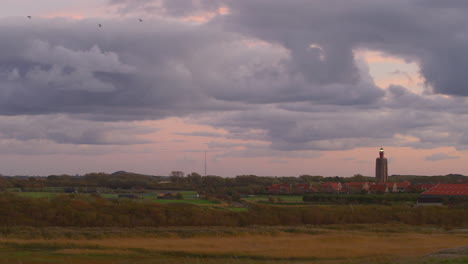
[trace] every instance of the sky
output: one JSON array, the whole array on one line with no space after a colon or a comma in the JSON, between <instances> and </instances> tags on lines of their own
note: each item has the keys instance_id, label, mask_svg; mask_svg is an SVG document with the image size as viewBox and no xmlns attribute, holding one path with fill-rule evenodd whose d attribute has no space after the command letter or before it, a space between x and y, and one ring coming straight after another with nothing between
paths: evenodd
<instances>
[{"instance_id":1,"label":"sky","mask_svg":"<svg viewBox=\"0 0 468 264\"><path fill-rule=\"evenodd\" d=\"M468 138L468 2L463 0L323 0L86 0L74 1L52 0L0 0L0 173L4 175L39 175L126 171L155 175L166 175L175 170L204 174L205 154L208 174L229 177L246 174L266 176L298 176L304 174L330 176L373 175L379 148L384 146L389 163L389 174L442 175L453 173L468 174Z\"/></svg>"}]
</instances>

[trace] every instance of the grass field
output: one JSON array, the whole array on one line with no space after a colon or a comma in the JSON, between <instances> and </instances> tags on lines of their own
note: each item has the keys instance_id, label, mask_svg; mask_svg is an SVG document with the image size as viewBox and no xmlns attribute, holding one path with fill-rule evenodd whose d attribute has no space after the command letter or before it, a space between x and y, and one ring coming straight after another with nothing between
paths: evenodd
<instances>
[{"instance_id":1,"label":"grass field","mask_svg":"<svg viewBox=\"0 0 468 264\"><path fill-rule=\"evenodd\" d=\"M188 237L182 236L178 233L167 233L163 236L130 236L127 229L120 238L117 232L111 237L99 239L34 239L0 238L0 263L89 263L93 264L126 263L197 263L201 264L222 263L242 264L247 263L262 264L349 263L361 264L368 263L382 264L391 263L440 264L445 263L457 264L468 263L468 252L464 252L465 256L458 256L451 258L429 257L427 255L439 250L468 245L468 234L461 232L447 232L440 230L433 232L404 231L400 232L377 232L369 230L337 230L316 228L312 229L297 229L305 232L285 232L285 228L262 234L252 229L250 233L243 229L237 234L222 234L218 227L216 234L208 234L206 229L198 235ZM194 228L185 231L198 232ZM233 232L232 228L224 231ZM263 229L271 231L275 229Z\"/></svg>"},{"instance_id":2,"label":"grass field","mask_svg":"<svg viewBox=\"0 0 468 264\"><path fill-rule=\"evenodd\" d=\"M288 204L294 203L298 203L302 204L303 202L303 196L301 195L254 195L256 196L251 196L246 198L242 198L248 201L255 202L269 203L269 198L272 197L279 201L278 202L279 204L283 203Z\"/></svg>"},{"instance_id":3,"label":"grass field","mask_svg":"<svg viewBox=\"0 0 468 264\"><path fill-rule=\"evenodd\" d=\"M151 200L155 202L166 204L179 203L183 203L199 205L214 205L219 204L218 202L201 199L196 196L198 193L195 191L188 191L184 190L182 191L156 191L152 193L144 193L140 195L143 199L147 199ZM14 192L22 196L33 198L50 198L63 193L53 192ZM157 193L161 192L180 192L183 196L183 200L171 200L157 199ZM110 198L114 199L118 198L119 193L101 193L100 196L104 198Z\"/></svg>"},{"instance_id":4,"label":"grass field","mask_svg":"<svg viewBox=\"0 0 468 264\"><path fill-rule=\"evenodd\" d=\"M57 195L59 193L49 192L18 192L14 194L16 194L27 197L34 198L42 198L44 197L49 198Z\"/></svg>"}]
</instances>

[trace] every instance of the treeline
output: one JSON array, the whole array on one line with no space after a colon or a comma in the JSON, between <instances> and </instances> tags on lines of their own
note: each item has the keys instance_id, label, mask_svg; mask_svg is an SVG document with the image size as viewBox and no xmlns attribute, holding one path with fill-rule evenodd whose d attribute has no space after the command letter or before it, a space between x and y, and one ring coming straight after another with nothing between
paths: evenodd
<instances>
[{"instance_id":1,"label":"treeline","mask_svg":"<svg viewBox=\"0 0 468 264\"><path fill-rule=\"evenodd\" d=\"M46 227L52 226L71 227L148 227L171 226L242 226L265 225L316 225L339 224L398 223L413 225L435 225L447 228L462 227L468 225L468 213L465 209L437 207L422 207L412 208L405 206L382 206L364 205L330 206L293 206L289 207L257 204L252 204L247 212L234 212L224 208L212 208L182 204L170 204L166 205L150 202L121 199L117 200L109 200L101 198L97 195L90 196L78 195L59 195L49 199L36 199L24 197L9 193L2 193L0 197L0 226L23 226Z\"/></svg>"},{"instance_id":2,"label":"treeline","mask_svg":"<svg viewBox=\"0 0 468 264\"><path fill-rule=\"evenodd\" d=\"M0 176L0 189L15 188L22 188L37 189L49 187L89 187L119 189L175 190L192 189L198 190L210 194L230 193L253 194L265 194L265 187L275 184L289 184L293 185L306 183L312 185L327 182L372 182L376 179L373 177L368 177L357 174L351 177L329 177L305 175L297 177L273 177L249 175L242 175L230 178L226 178L217 176L202 176L196 173L185 174L177 171L168 176L151 176L125 172L120 172L112 174L100 173L91 173L81 176L59 175L51 175L47 177L12 177ZM400 181L409 180L412 184L431 183L464 183L468 182L468 177L461 175L451 174L446 176L390 176L390 181Z\"/></svg>"},{"instance_id":3,"label":"treeline","mask_svg":"<svg viewBox=\"0 0 468 264\"><path fill-rule=\"evenodd\" d=\"M441 176L443 175L437 176L430 176L408 175L392 175L388 177L389 181L395 182L408 181L409 181L413 184L427 184L444 183L448 184L453 183L468 183L468 177L460 174L448 174L448 175Z\"/></svg>"}]
</instances>

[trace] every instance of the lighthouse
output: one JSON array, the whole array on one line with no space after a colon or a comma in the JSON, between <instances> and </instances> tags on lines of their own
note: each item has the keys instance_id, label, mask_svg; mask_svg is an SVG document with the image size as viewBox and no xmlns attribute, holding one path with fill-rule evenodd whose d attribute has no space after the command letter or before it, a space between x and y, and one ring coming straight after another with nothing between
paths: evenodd
<instances>
[{"instance_id":1,"label":"lighthouse","mask_svg":"<svg viewBox=\"0 0 468 264\"><path fill-rule=\"evenodd\" d=\"M381 147L379 151L379 156L376 160L376 175L375 175L377 182L383 182L383 183L387 182L388 172L387 160L384 156L384 149Z\"/></svg>"}]
</instances>

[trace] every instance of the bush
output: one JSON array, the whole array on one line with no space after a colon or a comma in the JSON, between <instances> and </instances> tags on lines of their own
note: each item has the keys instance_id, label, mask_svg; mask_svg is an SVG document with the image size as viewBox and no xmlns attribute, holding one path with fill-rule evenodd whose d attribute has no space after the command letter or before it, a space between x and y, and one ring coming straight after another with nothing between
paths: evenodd
<instances>
[{"instance_id":1,"label":"bush","mask_svg":"<svg viewBox=\"0 0 468 264\"><path fill-rule=\"evenodd\" d=\"M112 201L96 196L88 196L79 194L67 195L58 195L51 199L43 198L30 198L18 196L13 193L0 193L0 227L27 226L44 227L134 227L185 226L243 226L266 225L319 225L342 224L399 223L413 225L434 225L446 228L468 226L468 211L463 208L431 207L386 206L376 205L327 205L305 206L285 206L258 204L251 204L248 211L241 212L184 204L162 204L141 200L117 199ZM375 199L375 196L366 196L359 199Z\"/></svg>"}]
</instances>

